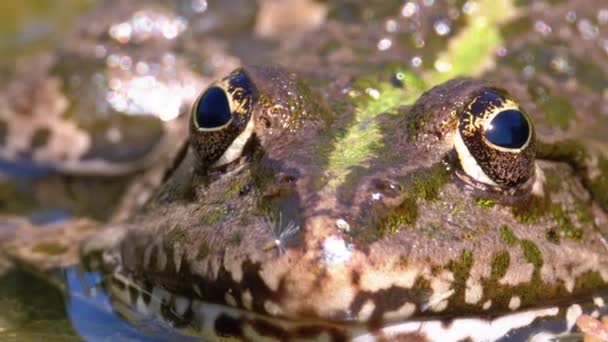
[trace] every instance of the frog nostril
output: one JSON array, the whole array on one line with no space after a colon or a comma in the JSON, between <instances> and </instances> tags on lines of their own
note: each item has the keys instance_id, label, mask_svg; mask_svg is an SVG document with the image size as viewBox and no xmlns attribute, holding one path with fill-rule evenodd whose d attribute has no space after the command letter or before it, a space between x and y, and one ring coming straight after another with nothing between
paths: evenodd
<instances>
[{"instance_id":1,"label":"frog nostril","mask_svg":"<svg viewBox=\"0 0 608 342\"><path fill-rule=\"evenodd\" d=\"M260 116L258 119L258 121L259 125L265 129L267 129L271 128L272 125L269 119L268 118L264 116Z\"/></svg>"}]
</instances>

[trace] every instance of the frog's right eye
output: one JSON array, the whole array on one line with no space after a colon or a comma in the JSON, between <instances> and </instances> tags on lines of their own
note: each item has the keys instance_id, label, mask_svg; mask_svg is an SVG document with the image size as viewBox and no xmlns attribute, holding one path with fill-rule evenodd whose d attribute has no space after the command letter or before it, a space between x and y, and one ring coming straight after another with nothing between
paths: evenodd
<instances>
[{"instance_id":1,"label":"frog's right eye","mask_svg":"<svg viewBox=\"0 0 608 342\"><path fill-rule=\"evenodd\" d=\"M206 89L195 103L192 110L192 119L190 123L190 136L191 144L203 165L210 167L216 167L228 164L240 157L246 145L253 133L252 107L256 96L255 88L248 76L241 69L237 69L225 78Z\"/></svg>"},{"instance_id":2,"label":"frog's right eye","mask_svg":"<svg viewBox=\"0 0 608 342\"><path fill-rule=\"evenodd\" d=\"M460 161L461 167L467 176L478 182L503 188L512 188L525 184L533 177L535 168L535 153L534 130L530 119L514 100L510 99L507 93L498 89L486 89L473 98L459 113L459 125L455 143L455 147Z\"/></svg>"}]
</instances>

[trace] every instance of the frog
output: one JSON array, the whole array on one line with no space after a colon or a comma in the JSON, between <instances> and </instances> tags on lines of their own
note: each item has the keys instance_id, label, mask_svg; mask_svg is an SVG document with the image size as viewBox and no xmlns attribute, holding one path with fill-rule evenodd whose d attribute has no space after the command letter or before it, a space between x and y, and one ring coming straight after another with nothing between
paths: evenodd
<instances>
[{"instance_id":1,"label":"frog","mask_svg":"<svg viewBox=\"0 0 608 342\"><path fill-rule=\"evenodd\" d=\"M193 327L206 338L346 340L477 340L522 339L533 334L569 332L581 312L605 313L606 271L606 161L600 93L589 91L596 84L583 77L576 83L547 72L514 74L518 62L505 59L477 78L455 78L424 91L412 105L397 106L354 124L353 113L376 96L372 88L351 83L351 91L343 91L343 79L324 78L318 69L311 80L277 66L242 66L199 93L188 120L189 141L154 197L131 218L97 229L87 222L67 221L43 232L32 228L30 234L2 246L15 258L39 268L72 264L79 253L88 267L108 273L107 292L134 312L157 316L175 327ZM353 166L340 167L349 154L336 155L334 151L354 151L361 142L343 147L345 132L354 125L378 132L369 152ZM546 98L564 103L584 98L581 108L561 106L575 113L565 123L555 118ZM84 234L65 244L55 236L63 231ZM413 84L390 81L399 97ZM513 51L531 49L524 39L508 46ZM371 98L356 102L360 93ZM9 223L20 226L19 217ZM561 321L557 332L551 325Z\"/></svg>"}]
</instances>

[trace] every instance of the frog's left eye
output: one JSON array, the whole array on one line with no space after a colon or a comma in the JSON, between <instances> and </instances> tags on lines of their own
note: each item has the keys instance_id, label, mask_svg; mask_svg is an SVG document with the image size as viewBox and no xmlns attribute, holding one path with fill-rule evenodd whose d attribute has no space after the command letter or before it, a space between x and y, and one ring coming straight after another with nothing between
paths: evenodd
<instances>
[{"instance_id":1,"label":"frog's left eye","mask_svg":"<svg viewBox=\"0 0 608 342\"><path fill-rule=\"evenodd\" d=\"M198 99L195 103L192 110L192 119L190 125L190 136L191 144L202 164L211 168L228 164L240 157L246 145L253 133L253 121L251 115L256 92L253 84L243 70L237 69L225 78L209 87Z\"/></svg>"},{"instance_id":2,"label":"frog's left eye","mask_svg":"<svg viewBox=\"0 0 608 342\"><path fill-rule=\"evenodd\" d=\"M503 91L496 89L489 89L483 91L471 100L459 113L459 125L455 140L455 145L462 168L466 175L479 182L494 186L511 187L523 184L534 175L534 161L535 155L534 130L529 118L521 108Z\"/></svg>"}]
</instances>

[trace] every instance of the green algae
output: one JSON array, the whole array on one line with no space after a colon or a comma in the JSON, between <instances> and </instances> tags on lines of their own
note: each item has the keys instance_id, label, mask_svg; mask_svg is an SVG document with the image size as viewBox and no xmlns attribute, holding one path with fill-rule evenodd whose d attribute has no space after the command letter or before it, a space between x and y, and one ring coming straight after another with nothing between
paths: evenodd
<instances>
[{"instance_id":1,"label":"green algae","mask_svg":"<svg viewBox=\"0 0 608 342\"><path fill-rule=\"evenodd\" d=\"M460 75L479 75L492 65L495 51L503 41L499 29L499 24L514 16L515 11L510 1L502 0L500 1L478 1L476 11L467 16L467 24L458 35L451 39L446 50L439 55L435 63L436 72L426 73L424 79L431 85L436 85Z\"/></svg>"},{"instance_id":2,"label":"green algae","mask_svg":"<svg viewBox=\"0 0 608 342\"><path fill-rule=\"evenodd\" d=\"M32 247L32 251L36 253L44 254L52 256L56 256L64 254L68 249L67 247L63 245L58 243L48 242L42 242Z\"/></svg>"},{"instance_id":3,"label":"green algae","mask_svg":"<svg viewBox=\"0 0 608 342\"><path fill-rule=\"evenodd\" d=\"M535 267L535 269L540 269L542 266L544 261L543 259L543 255L534 242L526 239L520 240L520 244L523 250L524 256L528 262L532 263Z\"/></svg>"},{"instance_id":4,"label":"green algae","mask_svg":"<svg viewBox=\"0 0 608 342\"><path fill-rule=\"evenodd\" d=\"M413 102L422 91L415 75L408 73L403 73L403 81L407 88L396 87L387 80L381 80L378 76L362 77L356 81L355 85L349 94L355 106L354 117L350 125L343 130L335 132L333 136L333 149L329 154L327 162L329 169L333 171L334 177L329 180L329 186L336 187L343 183L352 168L359 165L369 158L375 156L375 151L382 149L382 134L375 119L380 114L396 115L398 107Z\"/></svg>"},{"instance_id":5,"label":"green algae","mask_svg":"<svg viewBox=\"0 0 608 342\"><path fill-rule=\"evenodd\" d=\"M441 189L449 180L453 172L447 168L443 163L437 163L429 168L421 170L412 176L407 178L401 182L401 188L405 190L406 199L397 207L391 210L389 214L378 222L377 226L378 236L383 236L387 233L394 233L398 232L399 228L414 224L419 216L418 201L434 201L438 199Z\"/></svg>"},{"instance_id":6,"label":"green algae","mask_svg":"<svg viewBox=\"0 0 608 342\"><path fill-rule=\"evenodd\" d=\"M502 225L500 228L500 233L501 239L506 245L511 246L515 245L519 240L517 237L507 225Z\"/></svg>"},{"instance_id":7,"label":"green algae","mask_svg":"<svg viewBox=\"0 0 608 342\"><path fill-rule=\"evenodd\" d=\"M477 198L474 202L480 207L484 209L489 209L494 207L494 206L499 203L496 200L492 199L481 198Z\"/></svg>"},{"instance_id":8,"label":"green algae","mask_svg":"<svg viewBox=\"0 0 608 342\"><path fill-rule=\"evenodd\" d=\"M593 179L589 181L590 185L590 189L593 197L604 209L608 210L608 158L600 157L598 161L598 167L600 171L600 175Z\"/></svg>"},{"instance_id":9,"label":"green algae","mask_svg":"<svg viewBox=\"0 0 608 342\"><path fill-rule=\"evenodd\" d=\"M554 204L551 209L551 213L553 220L553 222L557 225L557 229L563 232L565 236L575 241L581 241L583 237L583 230L574 226L568 214L562 206L557 204Z\"/></svg>"},{"instance_id":10,"label":"green algae","mask_svg":"<svg viewBox=\"0 0 608 342\"><path fill-rule=\"evenodd\" d=\"M492 262L491 271L491 278L497 280L503 277L506 273L510 264L510 254L504 250L494 255Z\"/></svg>"},{"instance_id":11,"label":"green algae","mask_svg":"<svg viewBox=\"0 0 608 342\"><path fill-rule=\"evenodd\" d=\"M377 224L377 232L380 238L387 233L394 233L398 232L399 228L415 223L418 216L418 207L414 198L406 197L403 202L386 217Z\"/></svg>"},{"instance_id":12,"label":"green algae","mask_svg":"<svg viewBox=\"0 0 608 342\"><path fill-rule=\"evenodd\" d=\"M213 225L217 223L224 218L227 213L227 209L225 207L221 206L222 207L211 208L210 210L206 211L202 218L202 219L204 223L209 225Z\"/></svg>"}]
</instances>

